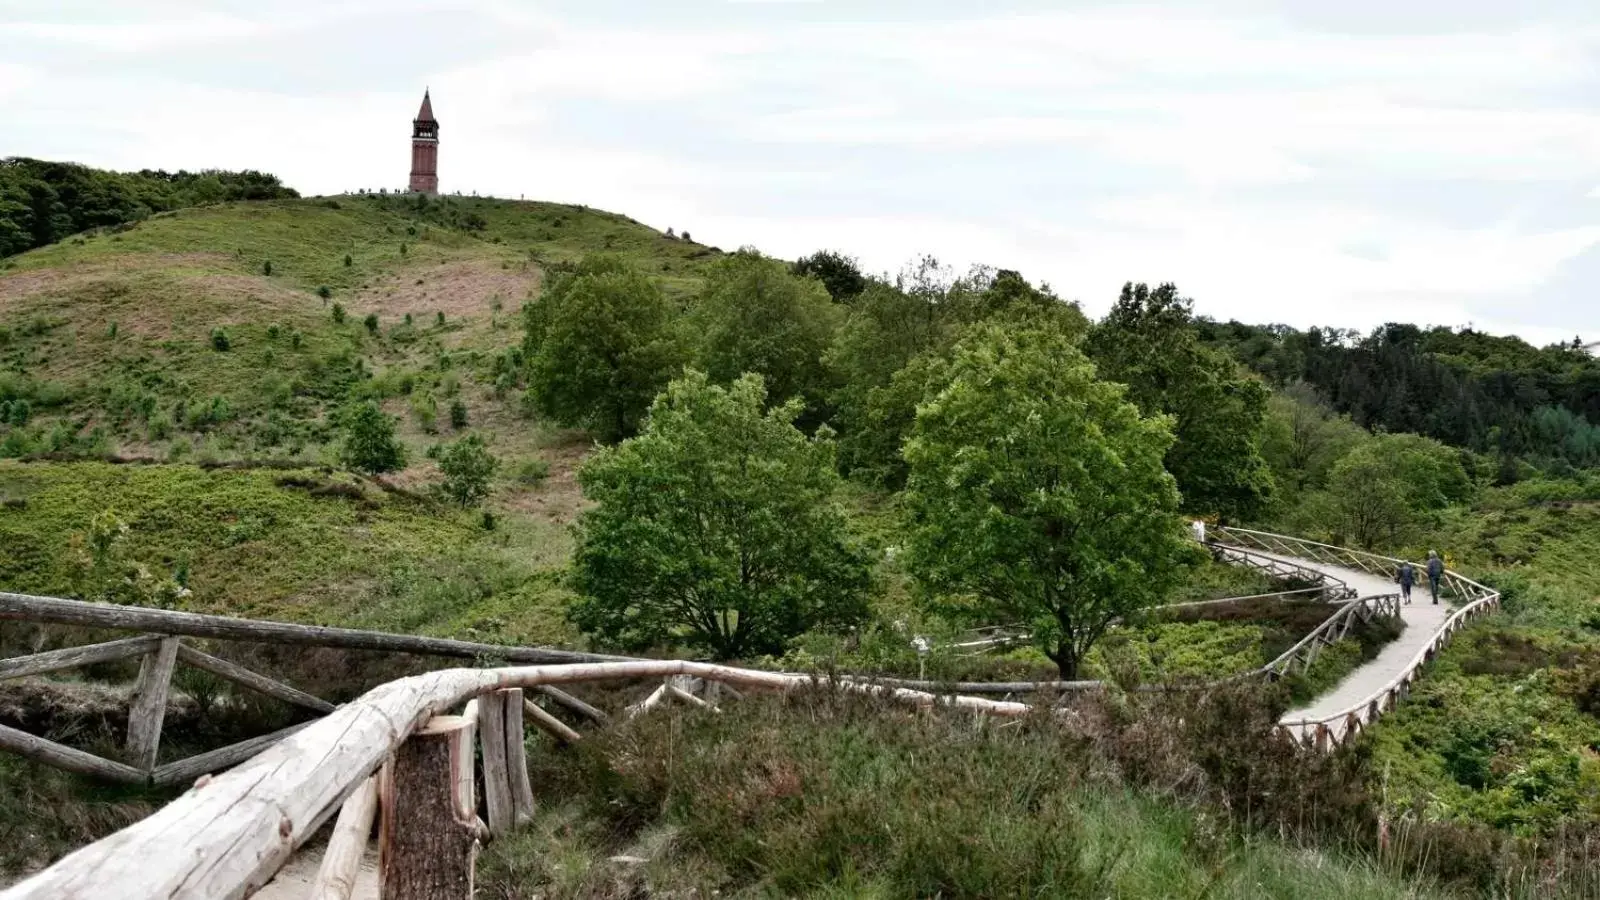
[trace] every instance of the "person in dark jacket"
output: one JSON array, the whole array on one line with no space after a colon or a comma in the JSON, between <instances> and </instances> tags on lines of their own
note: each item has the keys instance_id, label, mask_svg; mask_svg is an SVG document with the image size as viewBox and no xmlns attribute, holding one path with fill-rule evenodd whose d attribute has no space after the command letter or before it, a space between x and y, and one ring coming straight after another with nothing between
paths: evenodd
<instances>
[{"instance_id":1,"label":"person in dark jacket","mask_svg":"<svg viewBox=\"0 0 1600 900\"><path fill-rule=\"evenodd\" d=\"M1397 580L1401 588L1401 594L1406 604L1411 603L1411 593L1415 578L1415 570L1409 562L1402 562L1397 573Z\"/></svg>"},{"instance_id":2,"label":"person in dark jacket","mask_svg":"<svg viewBox=\"0 0 1600 900\"><path fill-rule=\"evenodd\" d=\"M1433 603L1437 605L1439 601L1439 589L1444 571L1444 565L1442 560L1435 551L1430 550L1427 565L1427 571Z\"/></svg>"}]
</instances>

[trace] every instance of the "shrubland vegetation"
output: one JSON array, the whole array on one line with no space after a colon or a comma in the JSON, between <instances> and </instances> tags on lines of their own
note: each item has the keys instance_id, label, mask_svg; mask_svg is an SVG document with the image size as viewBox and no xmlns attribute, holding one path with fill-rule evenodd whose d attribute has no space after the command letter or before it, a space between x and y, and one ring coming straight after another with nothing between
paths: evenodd
<instances>
[{"instance_id":1,"label":"shrubland vegetation","mask_svg":"<svg viewBox=\"0 0 1600 900\"><path fill-rule=\"evenodd\" d=\"M1525 892L1571 851L1563 835L1600 826L1599 477L1585 471L1594 364L1584 354L1459 331L1390 326L1369 337L1198 320L1175 286L1130 283L1101 321L1015 271L980 267L958 275L929 258L877 277L834 250L785 264L748 249L728 253L582 206L377 194L297 201L264 175L169 176L165 204L59 200L123 218L55 221L45 245L0 262L0 589L500 641L699 654L754 664L950 678L1100 677L1114 684L1220 678L1262 665L1317 625L1327 608L1276 600L1143 613L1156 605L1287 588L1203 557L1183 537L1183 518L1257 525L1402 556L1439 548L1451 566L1506 591L1507 612L1463 632L1398 711L1328 763L1295 757L1252 730L1153 759L1130 751L1176 713L1108 707L1090 738L1031 724L1008 732L938 716L899 721L880 710L816 698L625 728L574 754L534 754L580 801L547 808L538 833L584 865L566 868L499 849L489 866L506 896L626 894L592 857L654 840L682 851L623 879L753 894L965 896L1070 893L1413 895L1462 889ZM1228 711L1257 724L1331 686L1394 635L1378 626L1329 649L1312 671ZM1322 795L1358 799L1325 828L1238 784L1296 785L1334 772ZM0 215L8 177L111 186L70 196L137 197L144 177L0 167ZM954 650L974 625L1009 625L1029 640L986 655ZM1371 845L1380 811L1388 827L1427 838L1405 852Z\"/></svg>"}]
</instances>

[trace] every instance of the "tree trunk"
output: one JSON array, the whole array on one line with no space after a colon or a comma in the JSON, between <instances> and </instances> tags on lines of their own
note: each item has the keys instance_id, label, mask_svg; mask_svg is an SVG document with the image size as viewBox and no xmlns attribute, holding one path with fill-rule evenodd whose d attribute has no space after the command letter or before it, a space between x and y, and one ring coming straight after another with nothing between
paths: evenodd
<instances>
[{"instance_id":1,"label":"tree trunk","mask_svg":"<svg viewBox=\"0 0 1600 900\"><path fill-rule=\"evenodd\" d=\"M1080 661L1071 643L1066 641L1060 641L1054 652L1047 652L1047 656L1057 664L1060 679L1064 681L1072 681L1077 680Z\"/></svg>"},{"instance_id":2,"label":"tree trunk","mask_svg":"<svg viewBox=\"0 0 1600 900\"><path fill-rule=\"evenodd\" d=\"M383 900L465 900L472 896L477 837L470 811L462 810L457 796L460 767L471 765L471 748L456 736L470 725L463 717L437 717L401 745L382 772L380 784L381 831L380 858L381 893Z\"/></svg>"}]
</instances>

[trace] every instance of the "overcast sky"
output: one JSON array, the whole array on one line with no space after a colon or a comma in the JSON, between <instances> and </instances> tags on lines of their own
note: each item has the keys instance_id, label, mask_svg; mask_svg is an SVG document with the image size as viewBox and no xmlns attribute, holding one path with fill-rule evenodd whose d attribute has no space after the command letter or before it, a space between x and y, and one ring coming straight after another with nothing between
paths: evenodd
<instances>
[{"instance_id":1,"label":"overcast sky","mask_svg":"<svg viewBox=\"0 0 1600 900\"><path fill-rule=\"evenodd\" d=\"M1170 0L1151 4L797 0L582 0L265 0L179 3L172 0L0 0L0 101L7 115L0 154L69 159L107 168L260 168L309 195L406 183L410 121L428 85L441 126L440 189L587 203L726 248L749 244L784 258L831 246L858 257L869 271L896 271L916 254L1017 269L1100 314L1125 280L1174 281L1204 315L1253 321L1362 327L1398 320L1515 332L1539 343L1600 333L1600 2L1593 0Z\"/></svg>"}]
</instances>

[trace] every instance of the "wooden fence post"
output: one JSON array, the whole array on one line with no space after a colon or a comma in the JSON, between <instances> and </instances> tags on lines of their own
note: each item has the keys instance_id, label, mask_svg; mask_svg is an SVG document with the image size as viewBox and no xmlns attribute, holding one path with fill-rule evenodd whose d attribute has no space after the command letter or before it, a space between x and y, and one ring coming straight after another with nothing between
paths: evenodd
<instances>
[{"instance_id":1,"label":"wooden fence post","mask_svg":"<svg viewBox=\"0 0 1600 900\"><path fill-rule=\"evenodd\" d=\"M377 776L365 781L343 804L310 894L310 900L348 900L353 895L363 855L367 846L377 803Z\"/></svg>"},{"instance_id":2,"label":"wooden fence post","mask_svg":"<svg viewBox=\"0 0 1600 900\"><path fill-rule=\"evenodd\" d=\"M510 833L514 819L514 807L508 768L506 734L506 694L499 691L492 691L477 697L479 718L478 729L482 754L487 825L491 833L497 837Z\"/></svg>"},{"instance_id":3,"label":"wooden fence post","mask_svg":"<svg viewBox=\"0 0 1600 900\"><path fill-rule=\"evenodd\" d=\"M167 704L172 674L179 646L179 639L175 637L163 637L158 647L145 656L141 666L130 706L127 733L127 748L130 762L137 768L148 772L154 769L157 758L161 731Z\"/></svg>"},{"instance_id":4,"label":"wooden fence post","mask_svg":"<svg viewBox=\"0 0 1600 900\"><path fill-rule=\"evenodd\" d=\"M503 691L505 716L505 739L508 782L513 804L514 823L520 825L532 819L534 814L534 801L526 758L524 723L524 692L519 687Z\"/></svg>"},{"instance_id":5,"label":"wooden fence post","mask_svg":"<svg viewBox=\"0 0 1600 900\"><path fill-rule=\"evenodd\" d=\"M409 738L382 768L379 787L380 827L380 892L382 900L466 900L473 896L475 862L480 836L473 811L461 809L459 786L461 769L471 767L471 746L459 737L470 728L470 721L460 716L436 716Z\"/></svg>"}]
</instances>

